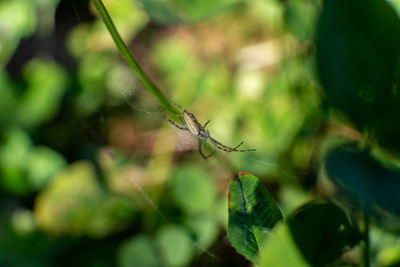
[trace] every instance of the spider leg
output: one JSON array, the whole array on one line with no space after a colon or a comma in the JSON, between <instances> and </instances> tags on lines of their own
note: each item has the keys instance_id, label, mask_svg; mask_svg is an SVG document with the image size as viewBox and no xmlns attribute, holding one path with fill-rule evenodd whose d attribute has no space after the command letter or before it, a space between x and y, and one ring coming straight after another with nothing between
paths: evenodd
<instances>
[{"instance_id":1,"label":"spider leg","mask_svg":"<svg viewBox=\"0 0 400 267\"><path fill-rule=\"evenodd\" d=\"M208 124L210 121L209 119L204 125L203 128L205 129Z\"/></svg>"},{"instance_id":2,"label":"spider leg","mask_svg":"<svg viewBox=\"0 0 400 267\"><path fill-rule=\"evenodd\" d=\"M235 150L241 146L244 142L243 140L241 143L234 148L232 149Z\"/></svg>"},{"instance_id":3,"label":"spider leg","mask_svg":"<svg viewBox=\"0 0 400 267\"><path fill-rule=\"evenodd\" d=\"M247 149L243 150L233 150L236 152L253 152L257 150L255 149Z\"/></svg>"},{"instance_id":4,"label":"spider leg","mask_svg":"<svg viewBox=\"0 0 400 267\"><path fill-rule=\"evenodd\" d=\"M223 150L227 152L247 152L256 151L256 149L238 150L236 149L243 144L243 141L237 146L235 148L231 148L219 142L210 136L207 137L209 138L211 143L217 148L221 150Z\"/></svg>"},{"instance_id":5,"label":"spider leg","mask_svg":"<svg viewBox=\"0 0 400 267\"><path fill-rule=\"evenodd\" d=\"M233 149L224 145L216 140L210 136L208 136L208 137L210 141L213 145L215 147L221 150L223 150L227 152L232 152L233 150Z\"/></svg>"},{"instance_id":6,"label":"spider leg","mask_svg":"<svg viewBox=\"0 0 400 267\"><path fill-rule=\"evenodd\" d=\"M160 107L159 107L161 112L163 116L166 120L177 128L183 130L187 130L189 129L185 126L181 126L176 123L170 119L169 119L164 110Z\"/></svg>"},{"instance_id":7,"label":"spider leg","mask_svg":"<svg viewBox=\"0 0 400 267\"><path fill-rule=\"evenodd\" d=\"M215 149L211 154L210 154L207 156L205 156L202 150L202 143L199 139L199 152L200 154L205 160L212 156L216 151Z\"/></svg>"},{"instance_id":8,"label":"spider leg","mask_svg":"<svg viewBox=\"0 0 400 267\"><path fill-rule=\"evenodd\" d=\"M169 101L180 109L185 112L189 112L188 111L176 103L172 101Z\"/></svg>"}]
</instances>

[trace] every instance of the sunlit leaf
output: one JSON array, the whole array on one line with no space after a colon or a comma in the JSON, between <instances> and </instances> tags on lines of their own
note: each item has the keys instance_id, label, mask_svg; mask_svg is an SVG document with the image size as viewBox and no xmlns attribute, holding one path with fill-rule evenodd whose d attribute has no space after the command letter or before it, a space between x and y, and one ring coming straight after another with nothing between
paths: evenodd
<instances>
[{"instance_id":1,"label":"sunlit leaf","mask_svg":"<svg viewBox=\"0 0 400 267\"><path fill-rule=\"evenodd\" d=\"M246 172L239 172L235 177L230 186L229 196L229 212L228 237L233 247L241 254L251 261L255 261L259 252L260 247L276 223L283 218L279 209L271 198L268 192L256 177Z\"/></svg>"},{"instance_id":2,"label":"sunlit leaf","mask_svg":"<svg viewBox=\"0 0 400 267\"><path fill-rule=\"evenodd\" d=\"M285 223L278 223L269 236L264 245L260 248L259 266L266 267L272 266L281 267L291 266L302 267L310 266L304 258L301 253L298 249L291 235L288 225Z\"/></svg>"}]
</instances>

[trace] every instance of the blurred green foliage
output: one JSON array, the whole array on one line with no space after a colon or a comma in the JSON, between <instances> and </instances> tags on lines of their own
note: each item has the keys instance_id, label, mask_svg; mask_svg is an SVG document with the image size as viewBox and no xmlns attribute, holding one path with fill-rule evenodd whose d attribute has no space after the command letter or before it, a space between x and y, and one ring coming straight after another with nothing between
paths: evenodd
<instances>
[{"instance_id":1,"label":"blurred green foliage","mask_svg":"<svg viewBox=\"0 0 400 267\"><path fill-rule=\"evenodd\" d=\"M360 245L340 259L341 240L318 240L318 230L332 232L332 226L353 230L352 223L361 223L361 208L366 198L370 200L372 218L371 235L371 263L381 266L393 266L399 262L398 215L398 121L399 1L293 0L229 0L163 1L145 0L103 1L123 38L143 68L168 97L190 111L203 123L210 119L209 129L212 136L229 146L245 141L243 147L258 149L251 153L226 153L220 150L206 162L198 155L196 140L166 123L157 109L158 103L146 93L118 53L106 28L88 1L28 0L0 0L0 265L9 266L132 266L245 265L249 263L226 243L229 180L234 173L244 170L254 173L266 186L284 214L293 214L272 229L265 246L261 247L261 265L279 264L283 254L288 264L322 264L333 261L340 264L360 264ZM321 196L340 202L339 206L325 203L324 214L319 210L309 216L304 224L292 224L305 202ZM322 260L315 261L313 246L329 246ZM307 242L292 231L316 238Z\"/></svg>"},{"instance_id":2,"label":"blurred green foliage","mask_svg":"<svg viewBox=\"0 0 400 267\"><path fill-rule=\"evenodd\" d=\"M134 214L134 210L133 203L122 197L104 194L96 181L94 170L88 163L82 162L72 164L66 169L56 175L46 188L40 192L36 199L35 210L36 220L39 226L47 231L57 234L68 233L74 235L80 235L84 234L102 237L119 228Z\"/></svg>"},{"instance_id":3,"label":"blurred green foliage","mask_svg":"<svg viewBox=\"0 0 400 267\"><path fill-rule=\"evenodd\" d=\"M240 0L195 0L190 2L183 0L169 0L165 1L145 0L139 0L151 18L155 21L162 24L179 23L185 22L188 23L210 18L229 9L233 5L242 1Z\"/></svg>"},{"instance_id":4,"label":"blurred green foliage","mask_svg":"<svg viewBox=\"0 0 400 267\"><path fill-rule=\"evenodd\" d=\"M139 266L148 267L157 266L161 266L161 263L159 262L157 253L152 241L149 237L145 236L136 236L126 241L121 245L119 252L118 261L119 265L124 267L127 266Z\"/></svg>"},{"instance_id":5,"label":"blurred green foliage","mask_svg":"<svg viewBox=\"0 0 400 267\"><path fill-rule=\"evenodd\" d=\"M194 214L203 212L209 210L215 202L216 198L216 191L212 181L210 180L210 176L197 166L183 165L176 172L171 180L171 185L173 197L180 208L188 214Z\"/></svg>"},{"instance_id":6,"label":"blurred green foliage","mask_svg":"<svg viewBox=\"0 0 400 267\"><path fill-rule=\"evenodd\" d=\"M399 114L400 100L398 92L400 52L400 19L391 6L384 1L335 1L325 1L325 6L319 20L316 40L319 71L322 85L332 104L343 110L360 130L366 130L372 133L371 136L388 149L397 152L400 146L397 136L399 130L394 114ZM353 15L358 12L358 16Z\"/></svg>"}]
</instances>

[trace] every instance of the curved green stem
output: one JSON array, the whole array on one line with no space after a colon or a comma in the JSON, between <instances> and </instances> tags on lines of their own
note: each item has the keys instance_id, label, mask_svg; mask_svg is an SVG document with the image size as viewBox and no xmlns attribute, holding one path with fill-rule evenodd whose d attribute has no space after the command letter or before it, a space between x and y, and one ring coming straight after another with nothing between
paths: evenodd
<instances>
[{"instance_id":1,"label":"curved green stem","mask_svg":"<svg viewBox=\"0 0 400 267\"><path fill-rule=\"evenodd\" d=\"M175 115L180 113L176 111L176 110L158 88L144 72L134 57L129 50L127 46L122 39L114 24L105 7L101 0L92 0L93 5L94 5L102 19L114 41L119 51L128 64L132 69L144 87L151 95L155 97L160 106L169 111Z\"/></svg>"}]
</instances>

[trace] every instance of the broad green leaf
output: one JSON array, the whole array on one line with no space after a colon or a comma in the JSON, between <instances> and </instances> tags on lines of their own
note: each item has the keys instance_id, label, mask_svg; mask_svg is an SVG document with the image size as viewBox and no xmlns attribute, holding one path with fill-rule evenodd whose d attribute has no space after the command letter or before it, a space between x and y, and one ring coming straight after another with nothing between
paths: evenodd
<instances>
[{"instance_id":1,"label":"broad green leaf","mask_svg":"<svg viewBox=\"0 0 400 267\"><path fill-rule=\"evenodd\" d=\"M152 267L161 266L158 255L157 256L155 245L152 240L148 237L144 235L139 235L141 236L136 236L126 241L121 244L118 253L118 260L119 266L124 267L133 267L137 266L148 267Z\"/></svg>"},{"instance_id":2,"label":"broad green leaf","mask_svg":"<svg viewBox=\"0 0 400 267\"><path fill-rule=\"evenodd\" d=\"M169 225L162 228L157 234L156 239L163 261L165 266L186 266L190 261L194 253L194 247L188 230L182 226L174 225Z\"/></svg>"},{"instance_id":3,"label":"broad green leaf","mask_svg":"<svg viewBox=\"0 0 400 267\"><path fill-rule=\"evenodd\" d=\"M400 140L397 133L400 132L400 125L395 114L400 114L399 79L400 45L400 19L394 10L386 1L376 0L325 0L317 28L316 41L317 61L319 77L327 96L332 104L345 112L358 128L370 130L382 145L400 152Z\"/></svg>"},{"instance_id":4,"label":"broad green leaf","mask_svg":"<svg viewBox=\"0 0 400 267\"><path fill-rule=\"evenodd\" d=\"M326 159L326 169L329 177L349 191L363 200L376 204L387 210L391 211L399 215L400 213L400 201L398 194L400 187L400 170L397 168L386 166L370 155L369 151L362 151L354 144L347 144L336 148L329 152Z\"/></svg>"},{"instance_id":5,"label":"broad green leaf","mask_svg":"<svg viewBox=\"0 0 400 267\"><path fill-rule=\"evenodd\" d=\"M283 267L290 266L303 267L310 266L304 258L301 253L298 249L291 235L288 225L285 223L279 223L273 230L264 244L260 249L259 266L264 267L274 266L275 267Z\"/></svg>"},{"instance_id":6,"label":"broad green leaf","mask_svg":"<svg viewBox=\"0 0 400 267\"><path fill-rule=\"evenodd\" d=\"M246 172L239 172L231 183L229 193L229 212L228 235L229 240L234 248L252 262L256 260L260 247L276 223L283 218L282 214L259 179L252 175Z\"/></svg>"},{"instance_id":7,"label":"broad green leaf","mask_svg":"<svg viewBox=\"0 0 400 267\"><path fill-rule=\"evenodd\" d=\"M360 233L349 221L345 212L339 207L334 204L324 200L318 200L309 203L299 208L287 218L287 223L292 236L299 250L305 259L313 266L324 266L337 258L347 249L352 247L358 243L361 237Z\"/></svg>"},{"instance_id":8,"label":"broad green leaf","mask_svg":"<svg viewBox=\"0 0 400 267\"><path fill-rule=\"evenodd\" d=\"M309 203L297 209L289 216L285 222L274 228L261 250L260 255L260 266L325 266L341 255L346 249L350 248L359 242L361 236L358 230L351 225L344 211L336 205L324 200L318 200Z\"/></svg>"}]
</instances>

